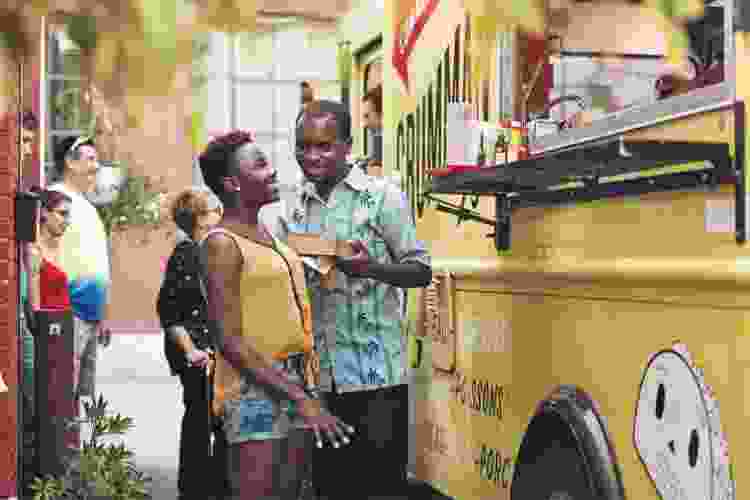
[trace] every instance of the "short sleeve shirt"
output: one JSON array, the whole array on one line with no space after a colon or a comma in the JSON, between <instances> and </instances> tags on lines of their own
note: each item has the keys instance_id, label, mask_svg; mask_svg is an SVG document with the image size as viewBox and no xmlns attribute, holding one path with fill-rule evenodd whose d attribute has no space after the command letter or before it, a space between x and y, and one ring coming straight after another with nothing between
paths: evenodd
<instances>
[{"instance_id":1,"label":"short sleeve shirt","mask_svg":"<svg viewBox=\"0 0 750 500\"><path fill-rule=\"evenodd\" d=\"M404 383L403 343L404 299L403 289L371 279L352 278L335 268L335 288L328 289L321 286L321 274L316 270L317 258L304 257L307 283L311 301L316 350L320 354L321 390L331 390L331 373L339 390L348 391L389 386ZM423 243L418 241L407 198L397 187L382 179L369 176L353 167L346 178L334 188L327 202L318 197L314 184L303 180L289 203L284 203L280 216L270 225L280 239L285 240L290 232L318 234L328 239L360 240L366 243L371 257L380 263L418 262L430 266L430 257Z\"/></svg>"},{"instance_id":2,"label":"short sleeve shirt","mask_svg":"<svg viewBox=\"0 0 750 500\"><path fill-rule=\"evenodd\" d=\"M72 219L70 225L61 238L61 248L60 265L68 275L70 296L75 316L86 321L98 321L103 319L104 308L109 299L110 281L110 261L108 239L101 219L96 209L83 194L69 190L62 184L53 184L48 189L64 192L72 199Z\"/></svg>"}]
</instances>

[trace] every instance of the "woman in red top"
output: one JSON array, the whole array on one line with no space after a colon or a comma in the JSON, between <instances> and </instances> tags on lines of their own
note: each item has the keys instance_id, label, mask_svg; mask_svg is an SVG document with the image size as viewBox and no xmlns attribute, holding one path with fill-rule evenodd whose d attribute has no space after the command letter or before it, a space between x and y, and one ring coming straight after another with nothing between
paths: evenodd
<instances>
[{"instance_id":1,"label":"woman in red top","mask_svg":"<svg viewBox=\"0 0 750 500\"><path fill-rule=\"evenodd\" d=\"M32 189L40 198L39 230L37 240L30 246L31 262L31 270L29 284L29 296L34 311L56 315L71 311L71 306L67 276L58 263L60 255L60 241L70 222L72 199L67 195L59 191L42 190L36 187ZM72 396L77 370L77 364L74 359L74 352L67 348L65 335L56 336L51 333L47 338L48 346L48 383L49 417L78 417L78 405ZM65 433L65 444L77 448L79 444L79 433L75 431ZM41 364L46 360L36 360ZM47 417L40 414L41 419Z\"/></svg>"},{"instance_id":2,"label":"woman in red top","mask_svg":"<svg viewBox=\"0 0 750 500\"><path fill-rule=\"evenodd\" d=\"M60 241L70 222L71 208L71 198L62 192L42 190L35 187L31 190L38 195L40 200L40 222L38 238L30 247L32 260L31 266L30 299L35 310L65 311L71 309L68 287L68 280L66 274L57 263L60 256Z\"/></svg>"}]
</instances>

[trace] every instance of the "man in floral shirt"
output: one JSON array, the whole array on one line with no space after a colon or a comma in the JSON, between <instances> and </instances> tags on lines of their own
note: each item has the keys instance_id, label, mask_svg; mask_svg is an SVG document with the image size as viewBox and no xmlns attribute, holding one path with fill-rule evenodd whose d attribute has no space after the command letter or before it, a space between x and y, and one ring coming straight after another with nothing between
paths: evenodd
<instances>
[{"instance_id":1,"label":"man in floral shirt","mask_svg":"<svg viewBox=\"0 0 750 500\"><path fill-rule=\"evenodd\" d=\"M273 225L277 235L284 240L290 233L314 233L329 239L350 240L355 256L337 259L334 287L322 285L317 258L305 258L312 305L316 348L321 358L321 391L329 410L356 429L351 446L340 449L324 448L316 451L313 469L315 486L321 498L336 499L364 498L362 493L388 495L400 493L405 485L408 448L408 393L404 378L403 345L403 288L424 287L431 281L430 257L417 238L408 203L402 192L382 179L371 177L346 162L351 146L351 116L341 104L330 101L312 101L298 122L296 156L305 176L294 197ZM377 463L377 474L367 467L367 463Z\"/></svg>"}]
</instances>

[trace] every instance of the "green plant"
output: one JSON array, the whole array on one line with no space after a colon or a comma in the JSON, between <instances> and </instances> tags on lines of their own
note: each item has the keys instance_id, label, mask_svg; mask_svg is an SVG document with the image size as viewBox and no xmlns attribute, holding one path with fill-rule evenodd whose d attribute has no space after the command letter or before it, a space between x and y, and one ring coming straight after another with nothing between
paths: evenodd
<instances>
[{"instance_id":1,"label":"green plant","mask_svg":"<svg viewBox=\"0 0 750 500\"><path fill-rule=\"evenodd\" d=\"M337 59L337 64L338 78L341 84L345 87L349 87L352 76L352 64L353 62L351 50L351 42L343 41L338 44Z\"/></svg>"},{"instance_id":2,"label":"green plant","mask_svg":"<svg viewBox=\"0 0 750 500\"><path fill-rule=\"evenodd\" d=\"M210 51L210 43L207 34L199 34L194 37L192 44L192 51L191 85L194 91L198 92L202 91L208 81L208 58Z\"/></svg>"},{"instance_id":3,"label":"green plant","mask_svg":"<svg viewBox=\"0 0 750 500\"><path fill-rule=\"evenodd\" d=\"M162 195L148 178L132 174L126 166L120 166L124 181L118 190L118 194L111 204L103 205L96 207L103 222L108 236L117 231L122 231L130 227L140 227L148 229L157 229L161 223L160 215L161 199Z\"/></svg>"},{"instance_id":4,"label":"green plant","mask_svg":"<svg viewBox=\"0 0 750 500\"><path fill-rule=\"evenodd\" d=\"M97 47L98 37L96 24L96 20L93 16L85 15L72 15L67 18L66 27L66 32L69 38L80 48L84 50L93 50Z\"/></svg>"},{"instance_id":5,"label":"green plant","mask_svg":"<svg viewBox=\"0 0 750 500\"><path fill-rule=\"evenodd\" d=\"M70 421L69 425L89 424L92 436L83 445L80 451L71 449L71 453L65 459L65 474L61 477L36 477L31 486L32 500L139 500L152 498L146 486L150 479L137 469L132 462L133 453L121 443L105 445L99 442L103 436L122 435L133 427L133 419L119 415L107 415L106 411L108 404L100 393L99 399L94 404L84 403L86 418Z\"/></svg>"}]
</instances>

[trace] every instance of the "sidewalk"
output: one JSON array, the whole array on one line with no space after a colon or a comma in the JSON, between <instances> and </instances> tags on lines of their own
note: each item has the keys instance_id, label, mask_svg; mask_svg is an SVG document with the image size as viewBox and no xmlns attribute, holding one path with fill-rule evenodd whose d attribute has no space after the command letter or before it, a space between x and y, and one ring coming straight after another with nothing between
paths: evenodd
<instances>
[{"instance_id":1,"label":"sidewalk","mask_svg":"<svg viewBox=\"0 0 750 500\"><path fill-rule=\"evenodd\" d=\"M152 499L157 500L173 500L177 498L177 471L179 428L183 410L182 391L178 378L170 375L166 362L163 358L162 335L114 334L109 348L100 349L97 370L96 392L104 395L111 411L133 418L135 427L127 433L124 440L127 446L134 451L134 458L137 468L152 477Z\"/></svg>"}]
</instances>

